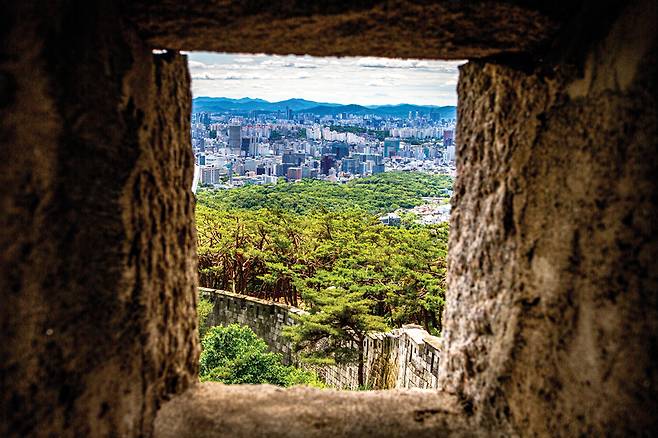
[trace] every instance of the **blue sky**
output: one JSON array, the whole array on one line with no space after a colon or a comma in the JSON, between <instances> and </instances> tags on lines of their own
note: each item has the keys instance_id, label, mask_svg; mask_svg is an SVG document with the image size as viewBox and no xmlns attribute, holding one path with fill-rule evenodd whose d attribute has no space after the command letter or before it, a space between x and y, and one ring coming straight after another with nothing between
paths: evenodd
<instances>
[{"instance_id":1,"label":"blue sky","mask_svg":"<svg viewBox=\"0 0 658 438\"><path fill-rule=\"evenodd\" d=\"M224 54L200 52L192 52L188 54L194 97L205 96L239 98L245 97L260 98L271 101L278 101L290 98L301 98L323 102L367 105L404 103L430 105L456 105L456 89L459 61L441 61L411 60L365 57L337 57L284 56L257 54Z\"/></svg>"}]
</instances>

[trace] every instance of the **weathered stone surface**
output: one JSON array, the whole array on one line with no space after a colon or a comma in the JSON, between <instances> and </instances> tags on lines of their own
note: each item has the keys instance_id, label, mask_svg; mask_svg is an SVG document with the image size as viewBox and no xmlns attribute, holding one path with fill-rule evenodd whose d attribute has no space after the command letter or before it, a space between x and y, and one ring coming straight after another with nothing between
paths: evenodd
<instances>
[{"instance_id":1,"label":"weathered stone surface","mask_svg":"<svg viewBox=\"0 0 658 438\"><path fill-rule=\"evenodd\" d=\"M603 40L588 54L582 75L560 67L551 71L474 61L462 67L459 84L458 171L452 210L448 292L444 339L448 354L441 371L444 386L472 407L481 424L505 424L515 433L560 436L617 434L636 435L657 429L658 377L654 360L658 349L658 243L656 94L656 4L644 1L628 7Z\"/></svg>"},{"instance_id":2,"label":"weathered stone surface","mask_svg":"<svg viewBox=\"0 0 658 438\"><path fill-rule=\"evenodd\" d=\"M434 58L455 59L476 58L500 54L536 51L550 42L566 12L576 8L579 2L479 1L474 2L436 1L366 1L350 2L328 1L257 1L219 0L209 1L144 0L126 2L127 15L132 19L153 47L186 50L291 54L307 54L319 56L378 56L412 58Z\"/></svg>"},{"instance_id":3,"label":"weathered stone surface","mask_svg":"<svg viewBox=\"0 0 658 438\"><path fill-rule=\"evenodd\" d=\"M226 386L219 383L206 383L196 385L164 406L156 421L155 438L270 437L312 438L317 437L395 437L482 436L493 435L492 431L474 429L461 412L461 408L452 397L434 391L402 390L359 392L324 390L302 387L284 389L268 385L236 385Z\"/></svg>"},{"instance_id":4,"label":"weathered stone surface","mask_svg":"<svg viewBox=\"0 0 658 438\"><path fill-rule=\"evenodd\" d=\"M198 347L195 332L195 279L193 201L190 191L192 164L189 135L190 90L185 58L179 56L157 57L126 27L122 28L111 2L62 2L50 12L35 2L4 3L0 15L0 249L0 315L2 339L0 346L0 436L150 436L154 415L163 399L186 388L196 376Z\"/></svg>"},{"instance_id":5,"label":"weathered stone surface","mask_svg":"<svg viewBox=\"0 0 658 438\"><path fill-rule=\"evenodd\" d=\"M291 313L300 312L300 310L287 305L268 301L224 291L206 288L199 288L202 297L212 303L213 309L206 319L205 325L209 327L236 323L250 327L256 334L266 342L270 350L281 354L284 364L291 364L295 362L289 339L283 337L283 328L293 323Z\"/></svg>"}]
</instances>

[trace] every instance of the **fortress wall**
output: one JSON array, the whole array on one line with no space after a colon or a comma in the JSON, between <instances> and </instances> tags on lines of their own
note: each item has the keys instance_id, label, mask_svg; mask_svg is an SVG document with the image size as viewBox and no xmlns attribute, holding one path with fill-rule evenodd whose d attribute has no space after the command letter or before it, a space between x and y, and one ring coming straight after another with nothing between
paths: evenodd
<instances>
[{"instance_id":1,"label":"fortress wall","mask_svg":"<svg viewBox=\"0 0 658 438\"><path fill-rule=\"evenodd\" d=\"M364 347L366 386L373 389L412 388L438 388L438 369L441 347L440 338L431 335L419 326L408 325L388 332L371 334L366 340ZM283 336L283 328L288 325L296 324L292 315L304 313L299 309L285 305L225 291L199 287L203 298L213 303L213 310L205 322L208 327L235 323L248 326L259 336L263 338L273 352L282 354L284 363L293 364L298 362L289 340ZM341 365L313 367L329 386L354 390L358 388L358 374L356 365L343 364Z\"/></svg>"},{"instance_id":2,"label":"fortress wall","mask_svg":"<svg viewBox=\"0 0 658 438\"><path fill-rule=\"evenodd\" d=\"M291 314L301 310L282 304L274 303L259 299L229 292L205 288L199 288L202 297L213 304L213 309L206 321L206 326L210 327L235 323L249 327L268 344L271 351L282 354L284 363L290 364L295 362L289 340L283 337L283 327L294 324Z\"/></svg>"}]
</instances>

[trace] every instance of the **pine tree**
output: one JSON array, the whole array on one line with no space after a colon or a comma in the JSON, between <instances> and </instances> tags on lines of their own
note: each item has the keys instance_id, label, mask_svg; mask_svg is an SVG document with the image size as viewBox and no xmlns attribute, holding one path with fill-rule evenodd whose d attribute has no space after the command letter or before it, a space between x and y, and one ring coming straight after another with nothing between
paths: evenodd
<instances>
[{"instance_id":1,"label":"pine tree","mask_svg":"<svg viewBox=\"0 0 658 438\"><path fill-rule=\"evenodd\" d=\"M308 362L328 364L358 364L358 386L363 387L365 383L364 378L364 343L367 333L377 331L384 331L388 329L382 317L371 314L371 310L374 306L372 300L364 297L362 291L357 288L350 290L340 287L331 286L320 290L305 288L302 295L305 303L311 306L308 314L297 316L298 324L286 328L286 333L291 339L297 351L302 353L301 358Z\"/></svg>"}]
</instances>

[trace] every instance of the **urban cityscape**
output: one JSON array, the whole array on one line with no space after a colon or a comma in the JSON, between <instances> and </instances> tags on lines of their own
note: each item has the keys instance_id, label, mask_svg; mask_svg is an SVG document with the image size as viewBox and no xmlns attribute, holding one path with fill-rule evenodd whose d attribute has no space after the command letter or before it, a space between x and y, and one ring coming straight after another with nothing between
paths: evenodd
<instances>
[{"instance_id":1,"label":"urban cityscape","mask_svg":"<svg viewBox=\"0 0 658 438\"><path fill-rule=\"evenodd\" d=\"M445 292L449 224L455 167L455 65L412 60L358 59L198 54L190 60L194 95L191 118L191 141L195 159L194 183L199 289L198 314L202 351L199 361L200 380L229 384L266 383L282 386L302 385L350 390L399 387L436 388ZM366 364L371 356L385 363L388 359L364 347L385 338L392 344L386 350L404 359L394 380L398 383L379 381ZM253 90L257 98L241 97ZM219 352L225 349L235 352L229 356Z\"/></svg>"},{"instance_id":2,"label":"urban cityscape","mask_svg":"<svg viewBox=\"0 0 658 438\"><path fill-rule=\"evenodd\" d=\"M341 106L329 107L322 105L307 109L295 110L281 102L272 106L278 110L268 111L224 110L220 112L194 111L192 115L191 134L197 169L194 180L198 185L226 189L252 184L273 184L281 179L291 182L307 179L317 179L343 183L353 179L390 171L419 171L434 174L454 175L455 148L454 144L455 120L454 107L434 107L412 106L417 110L408 112L406 116L353 113L348 110L353 107L364 108L347 104L344 113ZM195 105L202 99L206 107L210 99L224 102L237 100L222 98L196 98ZM331 114L327 114L326 108L334 108ZM251 99L240 99L243 103Z\"/></svg>"}]
</instances>

